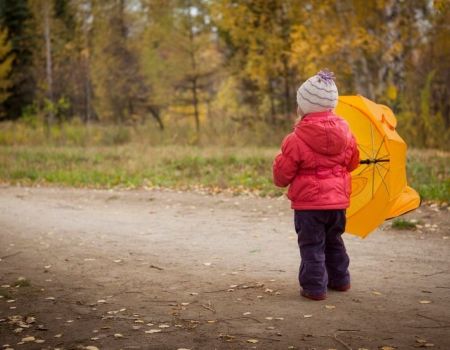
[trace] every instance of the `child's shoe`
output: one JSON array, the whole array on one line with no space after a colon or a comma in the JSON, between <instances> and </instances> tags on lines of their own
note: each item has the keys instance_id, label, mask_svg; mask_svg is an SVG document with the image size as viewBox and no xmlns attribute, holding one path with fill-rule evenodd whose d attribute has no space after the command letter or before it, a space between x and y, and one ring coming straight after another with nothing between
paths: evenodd
<instances>
[{"instance_id":1,"label":"child's shoe","mask_svg":"<svg viewBox=\"0 0 450 350\"><path fill-rule=\"evenodd\" d=\"M345 285L341 286L336 286L328 285L328 288L336 291L344 292L348 291L351 287L350 283Z\"/></svg>"},{"instance_id":2,"label":"child's shoe","mask_svg":"<svg viewBox=\"0 0 450 350\"><path fill-rule=\"evenodd\" d=\"M317 301L325 300L326 298L326 294L312 294L308 293L303 290L302 289L301 294L302 296L309 299Z\"/></svg>"}]
</instances>

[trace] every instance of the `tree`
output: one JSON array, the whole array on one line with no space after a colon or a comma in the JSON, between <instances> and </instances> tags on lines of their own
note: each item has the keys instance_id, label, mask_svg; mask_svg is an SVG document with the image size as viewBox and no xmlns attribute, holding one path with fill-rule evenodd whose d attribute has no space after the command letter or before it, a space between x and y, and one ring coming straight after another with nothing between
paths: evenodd
<instances>
[{"instance_id":1,"label":"tree","mask_svg":"<svg viewBox=\"0 0 450 350\"><path fill-rule=\"evenodd\" d=\"M3 104L7 99L10 95L9 90L12 84L10 77L11 70L14 57L12 53L12 47L11 43L8 39L8 33L6 29L0 29L0 107L1 105L0 113L0 117L2 117L5 111L3 109Z\"/></svg>"},{"instance_id":2,"label":"tree","mask_svg":"<svg viewBox=\"0 0 450 350\"><path fill-rule=\"evenodd\" d=\"M17 0L13 1L0 1L0 26L8 30L8 39L11 43L14 58L10 75L11 83L8 89L9 96L4 102L3 106L5 113L5 118L12 119L18 119L22 114L23 110L33 102L35 90L35 84L32 72L33 64L32 49L34 45L34 41L32 28L33 20L32 15L28 6L27 0Z\"/></svg>"}]
</instances>

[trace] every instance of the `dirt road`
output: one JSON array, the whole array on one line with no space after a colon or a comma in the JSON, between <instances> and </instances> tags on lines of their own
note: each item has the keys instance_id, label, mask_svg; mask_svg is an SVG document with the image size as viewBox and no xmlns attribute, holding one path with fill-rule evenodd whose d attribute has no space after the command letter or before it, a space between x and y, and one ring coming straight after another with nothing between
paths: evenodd
<instances>
[{"instance_id":1,"label":"dirt road","mask_svg":"<svg viewBox=\"0 0 450 350\"><path fill-rule=\"evenodd\" d=\"M448 208L423 207L407 217L421 220L422 228L415 231L394 231L388 224L365 240L347 235L345 239L351 259L352 289L348 293L330 292L326 301L314 302L300 297L297 279L299 256L292 220L292 213L286 200L160 191L110 191L46 188L1 187L0 195L0 346L8 344L14 349L121 349L377 349L428 347L450 350L450 221Z\"/></svg>"}]
</instances>

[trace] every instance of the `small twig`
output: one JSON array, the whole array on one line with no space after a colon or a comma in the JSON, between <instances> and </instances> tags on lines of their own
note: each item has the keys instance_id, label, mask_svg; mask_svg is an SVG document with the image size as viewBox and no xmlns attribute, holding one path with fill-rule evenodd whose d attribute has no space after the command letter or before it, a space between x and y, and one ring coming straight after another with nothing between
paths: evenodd
<instances>
[{"instance_id":1,"label":"small twig","mask_svg":"<svg viewBox=\"0 0 450 350\"><path fill-rule=\"evenodd\" d=\"M202 304L199 305L206 309L214 313L216 313L216 311L213 307L212 309L211 302L209 302L208 305Z\"/></svg>"},{"instance_id":2,"label":"small twig","mask_svg":"<svg viewBox=\"0 0 450 350\"><path fill-rule=\"evenodd\" d=\"M227 334L228 336L235 337L242 337L258 339L264 340L275 341L282 341L279 339L269 338L265 337L261 337L253 335L249 335L245 334L233 333L235 334Z\"/></svg>"},{"instance_id":3,"label":"small twig","mask_svg":"<svg viewBox=\"0 0 450 350\"><path fill-rule=\"evenodd\" d=\"M430 274L426 274L422 276L424 277L428 277L436 275L450 272L450 270L442 270L444 271L440 271Z\"/></svg>"},{"instance_id":4,"label":"small twig","mask_svg":"<svg viewBox=\"0 0 450 350\"><path fill-rule=\"evenodd\" d=\"M239 317L223 319L220 319L220 321L224 321L224 322L236 320L241 319L249 319L254 321L258 323L262 323L262 322L255 318L247 316L243 316Z\"/></svg>"},{"instance_id":5,"label":"small twig","mask_svg":"<svg viewBox=\"0 0 450 350\"><path fill-rule=\"evenodd\" d=\"M3 260L7 258L15 256L22 253L22 251L20 251L7 255L0 257L1 260Z\"/></svg>"},{"instance_id":6,"label":"small twig","mask_svg":"<svg viewBox=\"0 0 450 350\"><path fill-rule=\"evenodd\" d=\"M222 292L226 292L230 289L228 288L229 289L225 289L210 291L205 291L202 293L213 293Z\"/></svg>"},{"instance_id":7,"label":"small twig","mask_svg":"<svg viewBox=\"0 0 450 350\"><path fill-rule=\"evenodd\" d=\"M352 350L352 348L346 343L340 339L338 338L336 333L334 333L333 336L333 338L347 349L350 350Z\"/></svg>"},{"instance_id":8,"label":"small twig","mask_svg":"<svg viewBox=\"0 0 450 350\"><path fill-rule=\"evenodd\" d=\"M162 271L160 270L164 270L164 269L158 266L152 264L151 266L150 264L150 268L156 269Z\"/></svg>"},{"instance_id":9,"label":"small twig","mask_svg":"<svg viewBox=\"0 0 450 350\"><path fill-rule=\"evenodd\" d=\"M408 326L409 328L424 329L435 329L450 328L450 325L444 325L442 326Z\"/></svg>"},{"instance_id":10,"label":"small twig","mask_svg":"<svg viewBox=\"0 0 450 350\"><path fill-rule=\"evenodd\" d=\"M443 321L437 320L427 316L420 314L416 314L417 316L422 317L429 320L439 323L446 323Z\"/></svg>"}]
</instances>

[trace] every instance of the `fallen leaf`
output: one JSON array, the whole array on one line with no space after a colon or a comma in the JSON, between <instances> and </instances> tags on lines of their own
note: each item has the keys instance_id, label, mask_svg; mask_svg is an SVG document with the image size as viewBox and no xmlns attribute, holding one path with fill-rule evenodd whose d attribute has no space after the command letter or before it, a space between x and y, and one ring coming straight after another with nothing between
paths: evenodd
<instances>
[{"instance_id":1,"label":"fallen leaf","mask_svg":"<svg viewBox=\"0 0 450 350\"><path fill-rule=\"evenodd\" d=\"M157 333L161 332L161 329L151 329L146 331L145 332L145 333L150 334Z\"/></svg>"},{"instance_id":2,"label":"fallen leaf","mask_svg":"<svg viewBox=\"0 0 450 350\"><path fill-rule=\"evenodd\" d=\"M244 316L249 315L252 313L250 312L247 312L243 313Z\"/></svg>"},{"instance_id":3,"label":"fallen leaf","mask_svg":"<svg viewBox=\"0 0 450 350\"><path fill-rule=\"evenodd\" d=\"M115 336L113 337L118 338L123 338L123 335L119 333L117 333L113 335Z\"/></svg>"},{"instance_id":4,"label":"fallen leaf","mask_svg":"<svg viewBox=\"0 0 450 350\"><path fill-rule=\"evenodd\" d=\"M255 344L259 342L257 339L247 339L247 343L250 343Z\"/></svg>"},{"instance_id":5,"label":"fallen leaf","mask_svg":"<svg viewBox=\"0 0 450 350\"><path fill-rule=\"evenodd\" d=\"M102 299L101 299L97 301L98 304L102 304L108 302L106 300Z\"/></svg>"},{"instance_id":6,"label":"fallen leaf","mask_svg":"<svg viewBox=\"0 0 450 350\"><path fill-rule=\"evenodd\" d=\"M429 304L432 302L429 300L420 300L419 303L422 304Z\"/></svg>"},{"instance_id":7,"label":"fallen leaf","mask_svg":"<svg viewBox=\"0 0 450 350\"><path fill-rule=\"evenodd\" d=\"M31 336L27 336L29 337L22 338L22 340L20 341L25 342L32 342L36 340L35 337Z\"/></svg>"},{"instance_id":8,"label":"fallen leaf","mask_svg":"<svg viewBox=\"0 0 450 350\"><path fill-rule=\"evenodd\" d=\"M305 318L310 318L314 316L310 314L306 314L302 316Z\"/></svg>"},{"instance_id":9,"label":"fallen leaf","mask_svg":"<svg viewBox=\"0 0 450 350\"><path fill-rule=\"evenodd\" d=\"M182 302L181 304L182 306L186 306L190 304L189 302Z\"/></svg>"}]
</instances>

